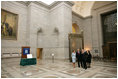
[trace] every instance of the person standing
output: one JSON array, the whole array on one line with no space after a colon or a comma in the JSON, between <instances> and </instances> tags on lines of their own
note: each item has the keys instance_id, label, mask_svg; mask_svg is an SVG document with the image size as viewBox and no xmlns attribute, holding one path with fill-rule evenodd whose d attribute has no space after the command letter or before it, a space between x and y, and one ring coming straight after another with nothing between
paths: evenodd
<instances>
[{"instance_id":1,"label":"person standing","mask_svg":"<svg viewBox=\"0 0 118 79\"><path fill-rule=\"evenodd\" d=\"M71 56L72 58L73 67L75 68L76 57L76 53L74 49Z\"/></svg>"},{"instance_id":2,"label":"person standing","mask_svg":"<svg viewBox=\"0 0 118 79\"><path fill-rule=\"evenodd\" d=\"M82 68L81 60L82 62L81 53L80 49L77 49L76 56L78 63L78 67L80 67L80 63Z\"/></svg>"},{"instance_id":3,"label":"person standing","mask_svg":"<svg viewBox=\"0 0 118 79\"><path fill-rule=\"evenodd\" d=\"M82 55L83 67L84 69L88 69L87 68L86 62L88 55L86 51L85 52L83 48L82 50L82 54L84 55Z\"/></svg>"},{"instance_id":4,"label":"person standing","mask_svg":"<svg viewBox=\"0 0 118 79\"><path fill-rule=\"evenodd\" d=\"M87 64L87 67L90 68L91 66L91 62L92 56L89 50L87 50L88 57L87 58L87 62L86 60Z\"/></svg>"},{"instance_id":5,"label":"person standing","mask_svg":"<svg viewBox=\"0 0 118 79\"><path fill-rule=\"evenodd\" d=\"M84 67L83 61L84 57L83 59L84 49L82 49L81 52L81 65L83 69Z\"/></svg>"}]
</instances>

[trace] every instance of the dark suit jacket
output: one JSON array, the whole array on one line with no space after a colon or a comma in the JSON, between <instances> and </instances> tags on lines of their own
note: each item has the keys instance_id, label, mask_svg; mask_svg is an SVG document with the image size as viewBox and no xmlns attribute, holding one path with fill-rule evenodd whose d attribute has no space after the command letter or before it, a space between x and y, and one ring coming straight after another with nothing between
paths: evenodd
<instances>
[{"instance_id":1,"label":"dark suit jacket","mask_svg":"<svg viewBox=\"0 0 118 79\"><path fill-rule=\"evenodd\" d=\"M87 52L84 52L82 58L82 60L86 61L88 57L88 56Z\"/></svg>"},{"instance_id":2,"label":"dark suit jacket","mask_svg":"<svg viewBox=\"0 0 118 79\"><path fill-rule=\"evenodd\" d=\"M78 60L82 60L81 50L78 54L78 52L76 52L76 57Z\"/></svg>"},{"instance_id":3,"label":"dark suit jacket","mask_svg":"<svg viewBox=\"0 0 118 79\"><path fill-rule=\"evenodd\" d=\"M91 53L89 53L87 58L87 62L90 63L91 63L91 59L92 57Z\"/></svg>"}]
</instances>

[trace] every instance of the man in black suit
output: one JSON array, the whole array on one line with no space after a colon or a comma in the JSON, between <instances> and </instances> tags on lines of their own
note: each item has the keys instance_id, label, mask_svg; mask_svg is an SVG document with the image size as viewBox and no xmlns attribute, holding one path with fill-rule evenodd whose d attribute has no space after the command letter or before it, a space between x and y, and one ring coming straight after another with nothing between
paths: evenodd
<instances>
[{"instance_id":1,"label":"man in black suit","mask_svg":"<svg viewBox=\"0 0 118 79\"><path fill-rule=\"evenodd\" d=\"M80 62L81 64L81 68L82 66L82 60L81 53L80 49L77 49L76 56L78 63L78 67L80 67Z\"/></svg>"},{"instance_id":2,"label":"man in black suit","mask_svg":"<svg viewBox=\"0 0 118 79\"><path fill-rule=\"evenodd\" d=\"M86 69L87 69L87 64L86 63L88 55L86 51L85 52L84 49L82 54L83 54L82 58L83 64L83 68Z\"/></svg>"}]
</instances>

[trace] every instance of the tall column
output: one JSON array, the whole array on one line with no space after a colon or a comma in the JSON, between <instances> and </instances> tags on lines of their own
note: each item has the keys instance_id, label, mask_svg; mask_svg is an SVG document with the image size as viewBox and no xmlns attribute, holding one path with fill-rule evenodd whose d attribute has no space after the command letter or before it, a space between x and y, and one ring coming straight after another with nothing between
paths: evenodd
<instances>
[{"instance_id":1,"label":"tall column","mask_svg":"<svg viewBox=\"0 0 118 79\"><path fill-rule=\"evenodd\" d=\"M63 1L58 4L59 5L53 6L53 9L52 7L50 11L51 25L50 26L58 28L59 32L58 38L59 42L57 43L59 43L58 48L58 52L57 50L58 56L60 59L68 59L69 57L69 43L68 34L72 32L72 7L73 3L67 1Z\"/></svg>"}]
</instances>

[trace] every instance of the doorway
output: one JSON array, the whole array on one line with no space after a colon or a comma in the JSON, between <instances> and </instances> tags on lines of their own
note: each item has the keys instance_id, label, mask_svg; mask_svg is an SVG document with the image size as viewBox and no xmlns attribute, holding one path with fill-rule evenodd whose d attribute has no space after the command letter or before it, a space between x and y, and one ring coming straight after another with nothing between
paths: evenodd
<instances>
[{"instance_id":1,"label":"doorway","mask_svg":"<svg viewBox=\"0 0 118 79\"><path fill-rule=\"evenodd\" d=\"M110 58L113 60L117 60L117 43L115 42L111 42L110 44L109 42L109 46Z\"/></svg>"},{"instance_id":2,"label":"doorway","mask_svg":"<svg viewBox=\"0 0 118 79\"><path fill-rule=\"evenodd\" d=\"M38 61L40 59L42 59L42 52L43 48L37 48L37 57Z\"/></svg>"},{"instance_id":3,"label":"doorway","mask_svg":"<svg viewBox=\"0 0 118 79\"><path fill-rule=\"evenodd\" d=\"M83 49L83 35L81 34L76 34L70 33L69 36L69 59L71 63L72 60L71 55L73 50L75 50L76 51L79 47L80 50Z\"/></svg>"},{"instance_id":4,"label":"doorway","mask_svg":"<svg viewBox=\"0 0 118 79\"><path fill-rule=\"evenodd\" d=\"M102 14L101 15L102 30L103 40L103 56L104 58L108 58L112 60L117 60L117 23L116 25L117 21L117 10L115 10Z\"/></svg>"}]
</instances>

